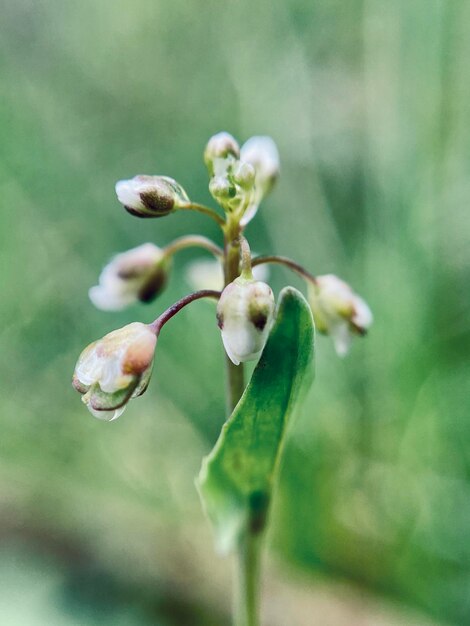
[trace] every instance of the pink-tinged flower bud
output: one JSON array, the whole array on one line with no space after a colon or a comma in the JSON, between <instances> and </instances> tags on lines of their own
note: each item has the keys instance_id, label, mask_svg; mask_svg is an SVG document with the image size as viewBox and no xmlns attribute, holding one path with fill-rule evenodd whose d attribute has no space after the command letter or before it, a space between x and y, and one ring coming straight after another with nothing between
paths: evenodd
<instances>
[{"instance_id":1,"label":"pink-tinged flower bud","mask_svg":"<svg viewBox=\"0 0 470 626\"><path fill-rule=\"evenodd\" d=\"M145 218L166 216L174 210L184 205L189 202L189 198L184 190L176 181L169 177L163 176L154 176L140 175L128 180L122 180L117 183L115 187L118 199L124 206L128 212L136 216Z\"/></svg>"},{"instance_id":2,"label":"pink-tinged flower bud","mask_svg":"<svg viewBox=\"0 0 470 626\"><path fill-rule=\"evenodd\" d=\"M82 394L82 400L92 414L100 419L112 421L121 415L130 399L141 395L147 388L151 373L157 337L147 324L136 322L125 326L106 335L101 339L89 345L81 354L76 365L72 383L76 390Z\"/></svg>"},{"instance_id":3,"label":"pink-tinged flower bud","mask_svg":"<svg viewBox=\"0 0 470 626\"><path fill-rule=\"evenodd\" d=\"M204 152L204 161L208 169L211 176L215 174L217 169L224 169L223 162L227 160L234 160L239 158L240 150L238 142L234 138L233 136L226 132L220 132L209 139Z\"/></svg>"},{"instance_id":4,"label":"pink-tinged flower bud","mask_svg":"<svg viewBox=\"0 0 470 626\"><path fill-rule=\"evenodd\" d=\"M163 251L152 243L147 243L115 256L100 274L99 284L89 289L89 296L93 304L99 309L113 311L121 310L137 301L150 302L163 290L166 284L170 265L170 260L165 257Z\"/></svg>"},{"instance_id":5,"label":"pink-tinged flower bud","mask_svg":"<svg viewBox=\"0 0 470 626\"><path fill-rule=\"evenodd\" d=\"M256 359L260 356L266 342L273 319L275 306L273 293L269 285L263 282L240 277L225 287L218 302L217 311L217 319L226 353L235 364Z\"/></svg>"},{"instance_id":6,"label":"pink-tinged flower bud","mask_svg":"<svg viewBox=\"0 0 470 626\"><path fill-rule=\"evenodd\" d=\"M373 320L372 313L366 302L353 291L349 285L334 275L317 276L316 283L310 283L308 297L318 331L332 336L336 351L339 356L343 356L348 352L353 335L365 335Z\"/></svg>"}]
</instances>

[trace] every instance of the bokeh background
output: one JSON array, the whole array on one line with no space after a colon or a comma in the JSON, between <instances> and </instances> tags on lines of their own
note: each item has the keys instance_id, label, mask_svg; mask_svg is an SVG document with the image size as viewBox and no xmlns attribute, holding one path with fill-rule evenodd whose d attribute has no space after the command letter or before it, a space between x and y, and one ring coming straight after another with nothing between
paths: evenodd
<instances>
[{"instance_id":1,"label":"bokeh background","mask_svg":"<svg viewBox=\"0 0 470 626\"><path fill-rule=\"evenodd\" d=\"M156 303L115 314L95 311L86 294L105 262L114 254L149 240L161 245L189 231L219 237L210 219L185 213L159 220L136 220L122 210L114 195L114 181L144 172L173 175L198 201L211 203L201 154L208 137L224 128L242 140L254 134L269 134L278 142L283 176L247 233L255 251L291 255L316 273L334 272L351 282L370 304L377 320L367 340L357 341L346 360L338 360L327 337L318 340L316 382L290 436L274 513L264 594L266 626L463 625L470 624L470 423L469 419L470 255L468 200L470 193L470 3L465 0L296 0L282 1L84 0L80 2L6 0L0 25L0 273L0 389L0 623L10 626L131 626L226 625L230 610L230 562L217 557L193 484L202 456L212 448L223 419L223 357L212 304L200 302L181 313L162 333L151 389L112 425L92 419L69 384L77 354L92 340L133 320L149 321L186 291L185 264L206 254L188 250L177 257L170 286ZM277 292L285 283L303 284L280 268L272 268L271 281Z\"/></svg>"}]
</instances>

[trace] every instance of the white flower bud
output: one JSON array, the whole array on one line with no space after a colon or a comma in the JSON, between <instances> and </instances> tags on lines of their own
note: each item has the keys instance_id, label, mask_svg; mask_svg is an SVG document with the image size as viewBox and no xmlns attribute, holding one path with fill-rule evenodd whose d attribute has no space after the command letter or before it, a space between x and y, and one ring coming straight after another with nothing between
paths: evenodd
<instances>
[{"instance_id":1,"label":"white flower bud","mask_svg":"<svg viewBox=\"0 0 470 626\"><path fill-rule=\"evenodd\" d=\"M219 291L223 289L224 281L224 277L222 265L219 261L210 259L198 259L188 264L186 271L186 279L193 290L197 291L207 289ZM269 278L269 268L267 264L256 265L252 270L254 278L258 281L262 281L266 282Z\"/></svg>"},{"instance_id":2,"label":"white flower bud","mask_svg":"<svg viewBox=\"0 0 470 626\"><path fill-rule=\"evenodd\" d=\"M249 280L239 277L224 289L219 300L217 308L217 319L226 353L235 365L243 362L257 359L263 350L273 320L275 305L273 293L269 285L261 281Z\"/></svg>"},{"instance_id":3,"label":"white flower bud","mask_svg":"<svg viewBox=\"0 0 470 626\"><path fill-rule=\"evenodd\" d=\"M115 188L118 199L129 213L139 217L161 217L167 215L177 208L190 201L184 189L173 179L165 176L154 176L140 175L128 180L122 180L117 182Z\"/></svg>"},{"instance_id":4,"label":"white flower bud","mask_svg":"<svg viewBox=\"0 0 470 626\"><path fill-rule=\"evenodd\" d=\"M256 174L256 185L261 192L263 197L269 192L279 175L280 169L280 160L278 150L274 141L269 136L254 136L247 140L241 149L240 156L241 162L250 164L254 167Z\"/></svg>"},{"instance_id":5,"label":"white flower bud","mask_svg":"<svg viewBox=\"0 0 470 626\"><path fill-rule=\"evenodd\" d=\"M237 190L235 185L229 181L228 177L219 176L211 178L209 185L209 190L211 194L219 203L223 205L230 202L236 196Z\"/></svg>"},{"instance_id":6,"label":"white flower bud","mask_svg":"<svg viewBox=\"0 0 470 626\"><path fill-rule=\"evenodd\" d=\"M317 329L321 332L331 335L338 355L343 356L348 352L353 335L364 335L373 322L373 317L370 309L364 300L355 293L349 285L334 275L317 276L316 284L310 283L308 297Z\"/></svg>"},{"instance_id":7,"label":"white flower bud","mask_svg":"<svg viewBox=\"0 0 470 626\"><path fill-rule=\"evenodd\" d=\"M242 218L241 224L246 225L255 215L259 205L263 198L268 194L279 175L280 169L280 163L279 154L275 143L269 136L254 136L247 140L241 149L240 156L240 161L245 164L251 164L255 171L255 188L253 197Z\"/></svg>"},{"instance_id":8,"label":"white flower bud","mask_svg":"<svg viewBox=\"0 0 470 626\"><path fill-rule=\"evenodd\" d=\"M146 390L152 369L156 340L155 333L145 324L135 322L106 335L101 339L91 344L83 351L78 360L73 377L73 386L82 394L82 400L94 416L110 421L122 414L129 399L139 396Z\"/></svg>"},{"instance_id":9,"label":"white flower bud","mask_svg":"<svg viewBox=\"0 0 470 626\"><path fill-rule=\"evenodd\" d=\"M209 139L204 152L204 161L212 177L218 169L224 169L224 163L227 159L232 160L238 159L240 154L240 150L238 142L235 140L233 136L226 132L220 132Z\"/></svg>"},{"instance_id":10,"label":"white flower bud","mask_svg":"<svg viewBox=\"0 0 470 626\"><path fill-rule=\"evenodd\" d=\"M150 302L161 292L166 283L169 267L169 261L164 256L163 251L152 243L147 243L115 256L104 268L99 277L99 284L89 289L89 298L98 309L113 311L121 310L139 300L143 302Z\"/></svg>"},{"instance_id":11,"label":"white flower bud","mask_svg":"<svg viewBox=\"0 0 470 626\"><path fill-rule=\"evenodd\" d=\"M241 187L246 190L251 190L255 182L256 172L254 167L250 163L244 162L239 162L234 169L233 174L233 178L236 183Z\"/></svg>"}]
</instances>

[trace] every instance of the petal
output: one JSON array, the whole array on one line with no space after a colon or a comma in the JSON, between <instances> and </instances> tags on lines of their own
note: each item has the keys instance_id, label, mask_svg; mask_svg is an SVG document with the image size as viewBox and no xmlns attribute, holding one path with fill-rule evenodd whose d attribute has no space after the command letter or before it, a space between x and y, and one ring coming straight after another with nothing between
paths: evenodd
<instances>
[{"instance_id":1,"label":"petal","mask_svg":"<svg viewBox=\"0 0 470 626\"><path fill-rule=\"evenodd\" d=\"M240 226L246 226L255 216L258 210L261 200L261 196L257 196L254 201L249 204L242 217L240 221Z\"/></svg>"},{"instance_id":2,"label":"petal","mask_svg":"<svg viewBox=\"0 0 470 626\"><path fill-rule=\"evenodd\" d=\"M238 356L232 351L231 345L230 338L223 330L221 334L225 351L228 356L233 363L238 366L240 363L240 359L236 357Z\"/></svg>"},{"instance_id":3,"label":"petal","mask_svg":"<svg viewBox=\"0 0 470 626\"><path fill-rule=\"evenodd\" d=\"M269 266L266 264L262 264L254 267L252 271L253 271L253 277L258 281L265 282L269 279L270 273Z\"/></svg>"},{"instance_id":4,"label":"petal","mask_svg":"<svg viewBox=\"0 0 470 626\"><path fill-rule=\"evenodd\" d=\"M128 387L113 393L107 393L102 390L98 384L94 385L90 391L84 398L84 402L89 406L98 411L107 410L115 410L120 408L126 404L131 397L138 384L138 379L134 379Z\"/></svg>"},{"instance_id":5,"label":"petal","mask_svg":"<svg viewBox=\"0 0 470 626\"><path fill-rule=\"evenodd\" d=\"M202 259L191 262L186 269L186 279L192 288L196 290L207 289L219 290L222 289L224 281L223 270L219 261L207 259Z\"/></svg>"},{"instance_id":6,"label":"petal","mask_svg":"<svg viewBox=\"0 0 470 626\"><path fill-rule=\"evenodd\" d=\"M240 158L241 162L247 162L254 166L256 171L256 183L260 191L262 196L266 195L270 190L280 171L280 162L279 153L276 145L272 138L267 136L254 136L247 140L241 149Z\"/></svg>"},{"instance_id":7,"label":"petal","mask_svg":"<svg viewBox=\"0 0 470 626\"><path fill-rule=\"evenodd\" d=\"M352 334L346 322L342 322L336 324L331 327L330 332L331 337L332 337L336 352L337 352L338 356L342 357L346 356L351 344L352 338Z\"/></svg>"},{"instance_id":8,"label":"petal","mask_svg":"<svg viewBox=\"0 0 470 626\"><path fill-rule=\"evenodd\" d=\"M121 180L116 183L115 189L118 199L124 206L128 206L135 209L143 209L144 207L139 195L138 190L139 184L134 180Z\"/></svg>"},{"instance_id":9,"label":"petal","mask_svg":"<svg viewBox=\"0 0 470 626\"><path fill-rule=\"evenodd\" d=\"M78 360L75 371L75 376L82 385L89 386L96 382L101 375L102 369L102 361L97 353L97 349L100 342L93 342L82 352Z\"/></svg>"},{"instance_id":10,"label":"petal","mask_svg":"<svg viewBox=\"0 0 470 626\"><path fill-rule=\"evenodd\" d=\"M361 298L359 296L355 296L353 300L354 313L352 319L353 322L359 329L366 330L370 327L373 321L373 316L371 311L369 307L365 301Z\"/></svg>"},{"instance_id":11,"label":"petal","mask_svg":"<svg viewBox=\"0 0 470 626\"><path fill-rule=\"evenodd\" d=\"M88 405L88 409L93 416L101 420L108 421L112 421L118 418L125 411L126 405L118 409L112 410L96 410L91 407L91 405Z\"/></svg>"},{"instance_id":12,"label":"petal","mask_svg":"<svg viewBox=\"0 0 470 626\"><path fill-rule=\"evenodd\" d=\"M72 385L79 393L84 394L89 390L89 386L88 385L84 385L78 378L76 374L74 373L72 380Z\"/></svg>"},{"instance_id":13,"label":"petal","mask_svg":"<svg viewBox=\"0 0 470 626\"><path fill-rule=\"evenodd\" d=\"M98 285L90 288L88 294L93 305L97 308L104 311L119 311L130 305L137 301L137 289L135 293L114 291L102 285Z\"/></svg>"}]
</instances>

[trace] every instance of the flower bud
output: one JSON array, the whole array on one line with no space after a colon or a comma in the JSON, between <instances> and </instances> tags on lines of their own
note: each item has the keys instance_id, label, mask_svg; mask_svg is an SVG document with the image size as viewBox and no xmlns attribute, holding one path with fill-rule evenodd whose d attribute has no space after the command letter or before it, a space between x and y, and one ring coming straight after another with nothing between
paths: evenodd
<instances>
[{"instance_id":1,"label":"flower bud","mask_svg":"<svg viewBox=\"0 0 470 626\"><path fill-rule=\"evenodd\" d=\"M223 343L227 354L234 364L257 359L263 350L273 320L275 304L273 293L269 285L263 282L240 277L225 287L218 302L217 311L218 324L221 331Z\"/></svg>"},{"instance_id":2,"label":"flower bud","mask_svg":"<svg viewBox=\"0 0 470 626\"><path fill-rule=\"evenodd\" d=\"M237 191L235 185L230 183L229 179L221 176L216 176L211 179L209 185L209 190L211 194L219 203L223 205L230 202L236 195Z\"/></svg>"},{"instance_id":3,"label":"flower bud","mask_svg":"<svg viewBox=\"0 0 470 626\"><path fill-rule=\"evenodd\" d=\"M213 176L216 171L218 161L224 161L228 159L234 160L239 158L240 150L238 143L233 136L226 132L220 132L209 139L204 152L204 161L208 169L211 176ZM221 162L219 165L223 165Z\"/></svg>"},{"instance_id":4,"label":"flower bud","mask_svg":"<svg viewBox=\"0 0 470 626\"><path fill-rule=\"evenodd\" d=\"M118 199L124 206L128 212L136 216L145 218L150 217L161 217L166 215L190 201L184 189L173 179L165 176L154 176L140 175L128 180L124 180L118 181L115 187Z\"/></svg>"},{"instance_id":5,"label":"flower bud","mask_svg":"<svg viewBox=\"0 0 470 626\"><path fill-rule=\"evenodd\" d=\"M263 196L269 192L279 175L280 169L280 163L279 154L275 142L269 136L254 136L247 140L240 150L240 160L244 163L248 163L252 165L256 172L256 184L262 190Z\"/></svg>"},{"instance_id":6,"label":"flower bud","mask_svg":"<svg viewBox=\"0 0 470 626\"><path fill-rule=\"evenodd\" d=\"M236 183L245 190L251 190L255 183L256 172L254 167L250 163L244 162L239 162L233 172L233 178Z\"/></svg>"},{"instance_id":7,"label":"flower bud","mask_svg":"<svg viewBox=\"0 0 470 626\"><path fill-rule=\"evenodd\" d=\"M317 329L323 333L331 335L338 355L343 356L348 352L353 335L365 335L373 320L372 313L366 302L353 291L349 285L334 275L317 276L316 283L310 283L308 297Z\"/></svg>"},{"instance_id":8,"label":"flower bud","mask_svg":"<svg viewBox=\"0 0 470 626\"><path fill-rule=\"evenodd\" d=\"M100 274L99 284L89 289L89 297L93 304L101 310L114 311L121 310L137 301L148 302L152 301L165 288L169 270L170 260L165 257L163 251L152 243L147 243L115 256Z\"/></svg>"},{"instance_id":9,"label":"flower bud","mask_svg":"<svg viewBox=\"0 0 470 626\"><path fill-rule=\"evenodd\" d=\"M73 385L82 395L82 400L94 416L109 421L115 419L121 415L130 399L141 395L147 388L151 373L156 343L156 336L149 326L136 322L125 326L106 335L101 339L89 345L81 354L77 362L73 378Z\"/></svg>"},{"instance_id":10,"label":"flower bud","mask_svg":"<svg viewBox=\"0 0 470 626\"><path fill-rule=\"evenodd\" d=\"M240 156L240 161L244 164L249 164L255 169L255 189L252 200L242 217L241 224L246 225L255 215L259 205L263 198L268 194L279 175L280 169L280 165L279 154L275 143L269 136L254 136L247 140L241 149Z\"/></svg>"}]
</instances>

